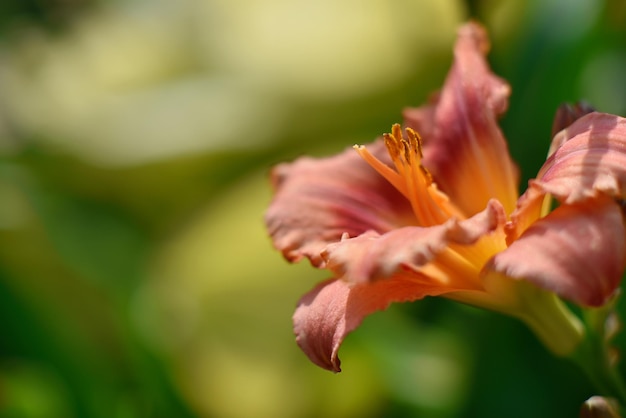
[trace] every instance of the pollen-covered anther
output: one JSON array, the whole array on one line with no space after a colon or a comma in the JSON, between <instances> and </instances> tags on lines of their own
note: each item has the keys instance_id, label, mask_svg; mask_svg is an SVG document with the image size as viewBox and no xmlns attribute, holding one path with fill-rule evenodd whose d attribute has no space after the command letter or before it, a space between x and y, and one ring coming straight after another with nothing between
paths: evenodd
<instances>
[{"instance_id":1,"label":"pollen-covered anther","mask_svg":"<svg viewBox=\"0 0 626 418\"><path fill-rule=\"evenodd\" d=\"M393 124L391 133L386 133L383 135L385 144L391 157L395 160L402 155L404 158L404 162L412 164L414 160L413 155L417 154L421 159L421 139L416 132L409 128L406 129L408 139L404 138L401 128L399 124Z\"/></svg>"},{"instance_id":2,"label":"pollen-covered anther","mask_svg":"<svg viewBox=\"0 0 626 418\"><path fill-rule=\"evenodd\" d=\"M404 152L400 152L400 147L397 140L393 135L394 134L383 134L384 142L390 156L394 162L400 161L400 157L404 155L405 157Z\"/></svg>"},{"instance_id":3,"label":"pollen-covered anther","mask_svg":"<svg viewBox=\"0 0 626 418\"><path fill-rule=\"evenodd\" d=\"M423 142L420 136L417 132L410 128L405 129L406 135L406 139L403 135L402 130L399 124L393 124L391 134L384 134L383 137L390 156L401 174L404 170L401 167L411 170L419 169L426 186L430 186L433 182L432 174L421 164L423 156L422 146Z\"/></svg>"},{"instance_id":4,"label":"pollen-covered anther","mask_svg":"<svg viewBox=\"0 0 626 418\"><path fill-rule=\"evenodd\" d=\"M420 136L417 132L410 128L406 128L406 132L410 143L412 148L417 154L421 158L423 158L422 145L422 140Z\"/></svg>"}]
</instances>

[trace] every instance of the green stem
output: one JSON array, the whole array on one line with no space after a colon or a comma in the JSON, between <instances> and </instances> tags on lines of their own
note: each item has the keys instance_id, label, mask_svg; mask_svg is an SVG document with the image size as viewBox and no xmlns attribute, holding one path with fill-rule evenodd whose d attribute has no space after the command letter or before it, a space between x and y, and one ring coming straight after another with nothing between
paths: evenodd
<instances>
[{"instance_id":1,"label":"green stem","mask_svg":"<svg viewBox=\"0 0 626 418\"><path fill-rule=\"evenodd\" d=\"M519 319L529 327L548 349L558 356L563 357L569 356L579 345L584 337L584 327L582 323L554 293L546 291L524 281L511 280L502 276L492 275L485 279L486 292L470 291L462 291L446 294L445 297L475 306L500 312Z\"/></svg>"},{"instance_id":2,"label":"green stem","mask_svg":"<svg viewBox=\"0 0 626 418\"><path fill-rule=\"evenodd\" d=\"M548 292L538 291L531 295L531 299L527 301L525 308L517 315L534 333L550 351L559 356L567 356L574 352L584 339L585 334L583 324L556 295Z\"/></svg>"},{"instance_id":3,"label":"green stem","mask_svg":"<svg viewBox=\"0 0 626 418\"><path fill-rule=\"evenodd\" d=\"M573 361L582 368L599 391L601 395L612 397L618 400L622 407L626 406L626 386L623 381L611 359L611 355L606 332L606 320L610 311L610 309L586 309L583 314L586 330L585 338L571 357Z\"/></svg>"},{"instance_id":4,"label":"green stem","mask_svg":"<svg viewBox=\"0 0 626 418\"><path fill-rule=\"evenodd\" d=\"M609 343L612 335L611 321L614 309L617 296L600 308L584 308L582 322L556 294L541 289L523 281L499 280L497 276L493 276L490 281L484 280L488 292L465 291L449 293L446 297L468 304L501 312L516 317L526 323L549 350L558 356L572 359L587 375L600 392L598 395L615 398L622 406L626 408L626 386L619 375L611 358Z\"/></svg>"}]
</instances>

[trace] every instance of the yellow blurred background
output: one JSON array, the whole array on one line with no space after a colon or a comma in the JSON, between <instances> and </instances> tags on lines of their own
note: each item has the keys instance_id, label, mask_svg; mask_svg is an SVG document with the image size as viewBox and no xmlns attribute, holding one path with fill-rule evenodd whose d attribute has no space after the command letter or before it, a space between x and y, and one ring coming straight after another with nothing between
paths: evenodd
<instances>
[{"instance_id":1,"label":"yellow blurred background","mask_svg":"<svg viewBox=\"0 0 626 418\"><path fill-rule=\"evenodd\" d=\"M289 266L272 247L261 220L271 194L267 174L272 164L305 154L326 155L356 143L367 143L400 120L403 107L418 105L441 84L450 63L456 28L470 17L483 21L492 34L494 68L514 85L510 116L503 122L514 155L529 179L541 164L549 142L549 123L558 102L587 98L601 110L624 114L626 107L623 1L603 1L317 0L165 0L151 1L11 0L0 7L0 314L0 417L354 417L555 416L566 404L571 417L590 389L576 370L551 358L515 321L444 302L427 301L416 307L396 307L370 318L343 346L344 372L336 376L312 366L294 343L290 319L298 297L326 276L307 264ZM534 360L546 376L543 386L525 364ZM492 378L509 366L508 387ZM564 379L568 382L546 396L543 391ZM508 414L512 405L524 401L531 404Z\"/></svg>"}]
</instances>

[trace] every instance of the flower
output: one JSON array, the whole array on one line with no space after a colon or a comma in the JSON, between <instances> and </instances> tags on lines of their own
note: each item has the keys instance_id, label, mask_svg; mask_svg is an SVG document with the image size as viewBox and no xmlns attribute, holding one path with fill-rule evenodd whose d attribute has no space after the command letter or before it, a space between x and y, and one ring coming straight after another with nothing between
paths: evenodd
<instances>
[{"instance_id":1,"label":"flower","mask_svg":"<svg viewBox=\"0 0 626 418\"><path fill-rule=\"evenodd\" d=\"M592 112L582 107L561 110L549 157L524 194L518 198L518 173L496 119L506 110L510 90L507 83L490 72L485 56L490 46L485 30L475 22L461 26L454 51L454 62L441 91L422 107L404 111L405 130L394 124L392 131L368 146L358 146L326 159L301 158L292 163L279 165L271 171L275 195L265 217L274 245L291 262L307 257L314 266L327 269L334 275L303 296L293 317L297 343L315 364L330 370L341 371L337 352L345 336L357 327L366 315L385 308L392 302L414 301L429 296L441 296L508 314L525 321L554 353L565 356L573 351L582 338L581 324L562 302L559 296L583 306L600 306L607 302L619 285L626 261L626 247L622 205L626 183L626 118Z\"/></svg>"}]
</instances>

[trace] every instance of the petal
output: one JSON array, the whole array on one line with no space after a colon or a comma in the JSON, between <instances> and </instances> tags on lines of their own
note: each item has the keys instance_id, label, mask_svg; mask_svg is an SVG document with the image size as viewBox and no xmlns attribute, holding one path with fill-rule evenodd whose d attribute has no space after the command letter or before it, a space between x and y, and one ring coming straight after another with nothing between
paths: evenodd
<instances>
[{"instance_id":1,"label":"petal","mask_svg":"<svg viewBox=\"0 0 626 418\"><path fill-rule=\"evenodd\" d=\"M417 300L427 296L436 296L446 291L440 288L429 288L406 277L399 275L391 279L368 284L352 286L341 280L332 279L321 283L301 298L293 317L295 334L297 343L312 361L320 367L336 372L341 370L338 355L339 348L346 335L360 325L364 317L376 311L384 310L393 302L401 302Z\"/></svg>"},{"instance_id":2,"label":"petal","mask_svg":"<svg viewBox=\"0 0 626 418\"><path fill-rule=\"evenodd\" d=\"M517 208L510 216L510 221L505 226L506 237L507 245L509 245L514 241L519 238L524 231L540 218L549 212L549 205L546 209L545 205L551 203L551 199L535 180L530 180L528 188L518 201Z\"/></svg>"},{"instance_id":3,"label":"petal","mask_svg":"<svg viewBox=\"0 0 626 418\"><path fill-rule=\"evenodd\" d=\"M301 158L290 164L280 164L272 170L272 181L276 192L273 200L265 215L265 220L274 244L289 261L297 261L307 256L315 266L323 266L323 261L319 253L327 244L338 241L344 233L359 235L368 230L373 230L383 233L395 228L416 222L409 202L390 184L364 161L353 148L351 148L336 156L323 159ZM374 154L385 153L383 142L375 142L370 151Z\"/></svg>"},{"instance_id":4,"label":"petal","mask_svg":"<svg viewBox=\"0 0 626 418\"><path fill-rule=\"evenodd\" d=\"M501 201L508 214L514 210L517 197L518 171L510 158L507 145L497 123L497 117L507 109L510 89L507 83L492 73L484 57L489 48L489 42L485 30L476 23L468 23L460 29L454 53L455 60L441 92L430 105L405 112L405 123L419 132L425 140L424 164L431 172L440 189L446 193L454 203L470 215L477 213L483 209L491 197Z\"/></svg>"},{"instance_id":5,"label":"petal","mask_svg":"<svg viewBox=\"0 0 626 418\"><path fill-rule=\"evenodd\" d=\"M486 267L486 271L493 270L512 278L527 280L539 286L580 304L592 306L602 305L613 293L619 285L625 265L625 233L621 209L612 199L604 196L597 199L574 205L562 205L549 214L532 225L506 250L496 255Z\"/></svg>"},{"instance_id":6,"label":"petal","mask_svg":"<svg viewBox=\"0 0 626 418\"><path fill-rule=\"evenodd\" d=\"M558 134L552 142L561 144L548 159L538 174L536 185L542 189L544 193L550 193L563 203L570 204L594 197L601 193L620 198L625 197L626 177L626 119L613 115L598 113L591 113L579 119L569 127Z\"/></svg>"},{"instance_id":7,"label":"petal","mask_svg":"<svg viewBox=\"0 0 626 418\"><path fill-rule=\"evenodd\" d=\"M444 271L452 274L436 274L430 269L427 274L440 286L458 289L469 289L481 287L476 279L485 261L498 250L494 248L491 253L472 263L462 257L449 254L443 259L439 259L443 252L452 245L467 246L475 243L481 238L503 226L506 217L502 206L495 200L490 202L484 211L467 220L461 221L452 219L444 224L430 227L406 227L394 230L383 235L371 232L330 245L323 252L323 256L327 261L327 267L338 276L352 283L365 283L388 277L402 271L426 272L422 269L437 258L439 272Z\"/></svg>"},{"instance_id":8,"label":"petal","mask_svg":"<svg viewBox=\"0 0 626 418\"><path fill-rule=\"evenodd\" d=\"M511 222L506 226L507 240L509 244L515 240L534 222L546 213L549 208L550 196L554 196L562 203L571 204L595 197L603 193L619 199L626 197L623 188L626 183L626 119L613 115L597 113L591 113L581 116L573 124L559 132L552 141L549 158L539 172L536 180L530 180L528 189L520 198L516 209L511 215ZM573 119L589 109L578 105L570 115L561 116L561 119Z\"/></svg>"}]
</instances>

